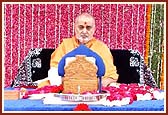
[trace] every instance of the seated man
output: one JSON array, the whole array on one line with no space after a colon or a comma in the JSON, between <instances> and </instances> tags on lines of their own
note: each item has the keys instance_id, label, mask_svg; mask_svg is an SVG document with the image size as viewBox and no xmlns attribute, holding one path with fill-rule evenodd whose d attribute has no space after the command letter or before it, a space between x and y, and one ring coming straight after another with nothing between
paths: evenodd
<instances>
[{"instance_id":1,"label":"seated man","mask_svg":"<svg viewBox=\"0 0 168 115\"><path fill-rule=\"evenodd\" d=\"M95 52L102 58L105 65L105 74L102 78L102 84L103 86L107 86L111 83L117 82L118 76L116 69L116 68L113 63L113 58L111 54L110 50L105 43L102 42L94 37L93 36L94 33L96 28L95 25L95 21L94 17L87 13L83 13L76 17L74 26L75 30L75 36L71 37L73 38L63 39L63 41L53 53L52 52L50 64L50 69L48 72L48 78L45 79L47 80L41 80L36 83L38 83L38 87L42 87L46 85L59 85L62 83L62 79L61 76L58 75L58 64L60 60L61 60L63 56L79 46L80 45L82 44L89 48L93 51Z\"/></svg>"}]
</instances>

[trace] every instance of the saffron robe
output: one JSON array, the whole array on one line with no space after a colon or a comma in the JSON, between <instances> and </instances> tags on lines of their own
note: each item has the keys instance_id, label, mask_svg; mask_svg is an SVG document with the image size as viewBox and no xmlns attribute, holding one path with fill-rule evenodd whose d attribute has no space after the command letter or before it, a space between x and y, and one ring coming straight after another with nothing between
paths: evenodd
<instances>
[{"instance_id":1,"label":"saffron robe","mask_svg":"<svg viewBox=\"0 0 168 115\"><path fill-rule=\"evenodd\" d=\"M113 63L113 58L111 53L109 49L106 44L105 44L101 41L95 38L92 38L89 42L85 44L86 46L95 52L103 59L105 66L105 76L104 74L103 79L108 78L106 77L111 77L112 79L117 80L118 78L118 76L116 68ZM73 38L69 38L63 39L62 43L60 44L56 50L52 53L50 63L50 67L54 67L58 68L58 64L60 60L61 60L63 56L79 46L80 45L78 41L75 37L71 37Z\"/></svg>"}]
</instances>

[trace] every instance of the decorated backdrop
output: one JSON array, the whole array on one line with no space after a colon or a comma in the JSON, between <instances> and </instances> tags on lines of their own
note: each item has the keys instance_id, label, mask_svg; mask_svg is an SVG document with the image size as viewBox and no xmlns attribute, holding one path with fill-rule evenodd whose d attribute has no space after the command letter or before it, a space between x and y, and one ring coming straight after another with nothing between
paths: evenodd
<instances>
[{"instance_id":1,"label":"decorated backdrop","mask_svg":"<svg viewBox=\"0 0 168 115\"><path fill-rule=\"evenodd\" d=\"M151 50L155 47L150 48L151 33L152 28L151 23L155 18L150 16L155 16L157 9L163 12L164 7L161 5L153 6L155 5L141 4L92 4L87 3L83 4L73 4L47 3L43 4L33 3L22 3L18 4L14 3L5 3L3 4L4 36L4 62L5 74L4 82L5 86L9 86L17 74L18 68L31 48L56 48L63 38L67 38L74 35L74 20L78 14L83 12L87 12L91 14L95 17L96 21L96 31L94 36L104 42L112 49L130 49L137 50L144 58L146 63L151 66L152 57L149 58ZM160 33L161 37L156 38L160 40L159 44L162 44L163 39L159 38L163 37L163 28L161 28ZM161 71L161 65L162 59L160 55L160 62L157 63ZM161 72L155 78L160 79ZM160 16L159 20L163 20L163 16ZM163 53L162 49L159 49L161 55ZM163 23L162 21L158 24ZM153 37L152 42L155 38Z\"/></svg>"}]
</instances>

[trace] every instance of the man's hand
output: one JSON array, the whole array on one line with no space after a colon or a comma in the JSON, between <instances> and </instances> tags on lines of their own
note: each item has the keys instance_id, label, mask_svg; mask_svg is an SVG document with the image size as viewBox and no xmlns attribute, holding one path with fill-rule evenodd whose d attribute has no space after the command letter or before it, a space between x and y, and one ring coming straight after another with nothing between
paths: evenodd
<instances>
[{"instance_id":1,"label":"man's hand","mask_svg":"<svg viewBox=\"0 0 168 115\"><path fill-rule=\"evenodd\" d=\"M112 83L116 83L116 80L111 78L106 78L102 79L102 86L106 87Z\"/></svg>"}]
</instances>

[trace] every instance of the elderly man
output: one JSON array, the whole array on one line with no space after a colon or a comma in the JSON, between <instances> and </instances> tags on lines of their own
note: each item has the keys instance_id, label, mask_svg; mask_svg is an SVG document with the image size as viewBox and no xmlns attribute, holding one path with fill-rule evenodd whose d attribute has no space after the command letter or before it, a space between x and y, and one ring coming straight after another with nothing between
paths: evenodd
<instances>
[{"instance_id":1,"label":"elderly man","mask_svg":"<svg viewBox=\"0 0 168 115\"><path fill-rule=\"evenodd\" d=\"M103 86L107 86L111 83L116 82L118 78L118 74L116 72L116 68L113 63L113 58L109 49L104 43L97 39L93 37L96 27L95 26L95 21L94 17L87 13L83 13L78 16L77 17L75 21L75 36L74 36L71 38L63 39L63 41L53 53L52 52L50 64L50 69L48 73L48 82L47 82L43 80L43 82L39 83L39 87L41 87L45 85L60 85L62 82L61 76L58 76L58 64L62 57L69 52L76 48L81 44L83 44L95 52L103 59L105 66L106 72L105 70L105 75L103 76L102 83Z\"/></svg>"}]
</instances>

